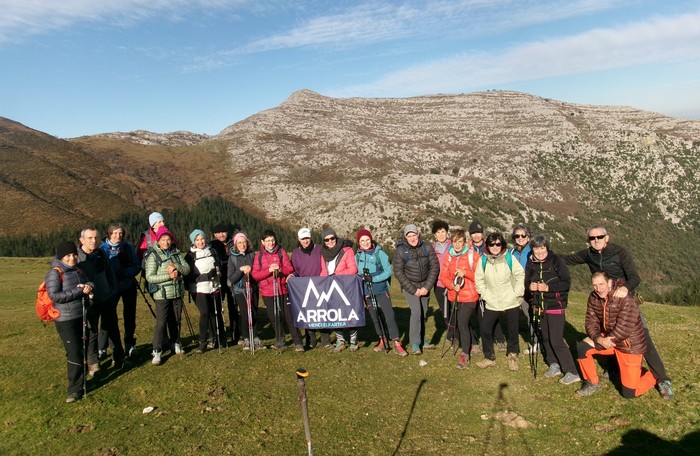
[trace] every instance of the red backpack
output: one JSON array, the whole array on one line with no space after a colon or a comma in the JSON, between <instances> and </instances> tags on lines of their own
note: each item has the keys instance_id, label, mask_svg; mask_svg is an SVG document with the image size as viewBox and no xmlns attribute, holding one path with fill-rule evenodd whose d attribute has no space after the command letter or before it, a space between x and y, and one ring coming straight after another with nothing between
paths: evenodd
<instances>
[{"instance_id":1,"label":"red backpack","mask_svg":"<svg viewBox=\"0 0 700 456\"><path fill-rule=\"evenodd\" d=\"M54 306L54 304L49 295L46 288L46 282L44 281L39 285L37 294L36 305L36 312L41 321L45 323L49 323L59 317L60 313ZM61 281L63 281L63 272L61 268L55 267L51 269L57 270Z\"/></svg>"}]
</instances>

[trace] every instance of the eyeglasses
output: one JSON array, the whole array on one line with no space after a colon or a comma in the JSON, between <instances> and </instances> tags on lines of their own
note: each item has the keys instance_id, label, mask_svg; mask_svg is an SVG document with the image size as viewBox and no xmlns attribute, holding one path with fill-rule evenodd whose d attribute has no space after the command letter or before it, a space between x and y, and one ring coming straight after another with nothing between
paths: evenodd
<instances>
[{"instance_id":1,"label":"eyeglasses","mask_svg":"<svg viewBox=\"0 0 700 456\"><path fill-rule=\"evenodd\" d=\"M530 236L523 234L515 234L513 235L514 239L518 239L520 238L524 239Z\"/></svg>"},{"instance_id":2,"label":"eyeglasses","mask_svg":"<svg viewBox=\"0 0 700 456\"><path fill-rule=\"evenodd\" d=\"M336 241L337 239L337 237L333 236L332 237L326 238L324 238L324 243L333 242L331 241Z\"/></svg>"},{"instance_id":3,"label":"eyeglasses","mask_svg":"<svg viewBox=\"0 0 700 456\"><path fill-rule=\"evenodd\" d=\"M486 244L490 247L495 246L501 247L502 245L503 244L499 241L500 242L494 242Z\"/></svg>"},{"instance_id":4,"label":"eyeglasses","mask_svg":"<svg viewBox=\"0 0 700 456\"><path fill-rule=\"evenodd\" d=\"M588 237L588 241L593 242L591 241L597 240L601 240L605 238L606 236L604 233L603 235L589 236Z\"/></svg>"}]
</instances>

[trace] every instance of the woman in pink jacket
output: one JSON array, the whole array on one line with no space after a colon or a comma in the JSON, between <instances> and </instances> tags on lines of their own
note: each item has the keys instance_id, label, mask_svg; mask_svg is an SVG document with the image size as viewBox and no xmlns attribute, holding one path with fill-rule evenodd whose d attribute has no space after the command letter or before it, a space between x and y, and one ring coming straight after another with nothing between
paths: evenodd
<instances>
[{"instance_id":1,"label":"woman in pink jacket","mask_svg":"<svg viewBox=\"0 0 700 456\"><path fill-rule=\"evenodd\" d=\"M355 275L358 271L351 245L345 245L344 241L339 239L335 231L331 228L327 228L322 231L323 245L321 252L321 276L338 275ZM345 348L345 339L343 331L336 331L336 339L335 352L342 352ZM358 331L354 328L350 330L350 351L355 351L359 348L357 341Z\"/></svg>"},{"instance_id":2,"label":"woman in pink jacket","mask_svg":"<svg viewBox=\"0 0 700 456\"><path fill-rule=\"evenodd\" d=\"M294 269L287 253L278 243L276 235L273 230L264 230L261 239L261 250L255 255L251 274L253 278L259 285L259 291L265 305L268 317L274 328L276 342L271 348L278 349L285 347L285 337L281 322L280 316L284 315L284 320L291 335L297 352L303 352L304 348L299 330L294 325L290 305L288 299L287 276L293 273Z\"/></svg>"}]
</instances>

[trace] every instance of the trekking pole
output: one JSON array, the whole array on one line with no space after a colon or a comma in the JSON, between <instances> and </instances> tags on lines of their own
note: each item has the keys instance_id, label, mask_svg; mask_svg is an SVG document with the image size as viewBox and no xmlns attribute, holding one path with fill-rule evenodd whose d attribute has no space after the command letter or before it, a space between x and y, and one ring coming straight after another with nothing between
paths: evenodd
<instances>
[{"instance_id":1,"label":"trekking pole","mask_svg":"<svg viewBox=\"0 0 700 456\"><path fill-rule=\"evenodd\" d=\"M150 303L144 290L141 285L141 281L137 281L134 277L134 281L143 298L147 305L153 317L156 318L156 315L154 310ZM145 280L142 275L140 280Z\"/></svg>"},{"instance_id":2,"label":"trekking pole","mask_svg":"<svg viewBox=\"0 0 700 456\"><path fill-rule=\"evenodd\" d=\"M215 329L217 341L218 351L221 355L221 343L219 327L219 318L218 309L219 305L216 298L217 294L220 299L220 290L213 292L214 318L215 316Z\"/></svg>"},{"instance_id":3,"label":"trekking pole","mask_svg":"<svg viewBox=\"0 0 700 456\"><path fill-rule=\"evenodd\" d=\"M82 337L83 359L83 390L84 396L87 396L87 385L88 363L88 358L87 354L88 348L88 330L87 307L86 303L87 299L84 295L82 298Z\"/></svg>"},{"instance_id":4,"label":"trekking pole","mask_svg":"<svg viewBox=\"0 0 700 456\"><path fill-rule=\"evenodd\" d=\"M453 340L458 337L458 333L456 325L456 317L458 302L458 296L459 292L456 292L454 302L452 303L452 307L450 311L450 318L449 318L447 330L449 334L450 327L453 329ZM456 275L453 280L453 285L457 286L461 289L464 285L464 278ZM447 336L443 341L443 351L441 357L442 360L450 347L445 348L445 344L447 340ZM453 342L454 350L453 357L456 353L458 345Z\"/></svg>"},{"instance_id":5,"label":"trekking pole","mask_svg":"<svg viewBox=\"0 0 700 456\"><path fill-rule=\"evenodd\" d=\"M278 284L279 271L275 270L273 273L273 299L274 313L274 317L275 345L276 346L278 342L278 335L281 330L279 318L280 312L281 310L279 304L279 282Z\"/></svg>"},{"instance_id":6,"label":"trekking pole","mask_svg":"<svg viewBox=\"0 0 700 456\"><path fill-rule=\"evenodd\" d=\"M253 353L254 355L255 347L253 329L252 306L252 299L251 295L252 291L250 283L250 278L249 274L246 274L246 286L245 290L246 296L247 320L248 326L248 333L249 347L252 355Z\"/></svg>"},{"instance_id":7,"label":"trekking pole","mask_svg":"<svg viewBox=\"0 0 700 456\"><path fill-rule=\"evenodd\" d=\"M224 335L224 344L227 349L228 345L227 337L225 333L225 315L223 305L223 294L221 284L221 275L219 265L215 266L217 282L216 281L215 287L219 289L217 293L219 298L218 309L216 299L215 300L215 313L220 310L221 318L219 321L218 314L216 318L217 330L217 338L219 338L219 323L221 321L223 323ZM232 337L234 337L233 330L233 322L232 325ZM219 341L219 345L221 345L220 342L220 338Z\"/></svg>"},{"instance_id":8,"label":"trekking pole","mask_svg":"<svg viewBox=\"0 0 700 456\"><path fill-rule=\"evenodd\" d=\"M372 278L368 268L363 268L363 277L369 296L370 303L376 314L380 331L379 335L384 345L384 349L388 354L391 350L387 334L380 310L372 284Z\"/></svg>"},{"instance_id":9,"label":"trekking pole","mask_svg":"<svg viewBox=\"0 0 700 456\"><path fill-rule=\"evenodd\" d=\"M301 408L307 447L308 456L313 456L310 425L308 410L308 405L306 392L305 379L309 376L309 372L302 368L296 370L297 383L299 390L299 397Z\"/></svg>"},{"instance_id":10,"label":"trekking pole","mask_svg":"<svg viewBox=\"0 0 700 456\"><path fill-rule=\"evenodd\" d=\"M537 376L538 359L536 347L538 346L539 340L540 325L543 308L543 292L539 292L539 305L537 302L536 293L533 298L533 314L531 320L531 326L530 324L532 345L529 355L531 371L535 380Z\"/></svg>"}]
</instances>

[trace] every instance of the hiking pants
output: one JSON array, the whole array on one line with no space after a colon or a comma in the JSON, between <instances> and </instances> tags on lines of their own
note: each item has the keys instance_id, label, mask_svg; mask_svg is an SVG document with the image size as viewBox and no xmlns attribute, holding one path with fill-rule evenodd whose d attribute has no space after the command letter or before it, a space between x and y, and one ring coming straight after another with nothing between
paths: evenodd
<instances>
[{"instance_id":1,"label":"hiking pants","mask_svg":"<svg viewBox=\"0 0 700 456\"><path fill-rule=\"evenodd\" d=\"M484 356L489 359L495 360L494 345L494 330L498 325L499 318L504 318L507 325L507 354L514 353L519 355L519 337L518 326L519 322L520 306L502 311L496 311L485 308L482 321L481 332Z\"/></svg>"},{"instance_id":2,"label":"hiking pants","mask_svg":"<svg viewBox=\"0 0 700 456\"><path fill-rule=\"evenodd\" d=\"M310 348L314 348L317 343L317 334L320 334L320 340L323 347L330 345L331 334L331 330L325 329L317 330L307 329L305 330L306 334L306 340L307 344Z\"/></svg>"},{"instance_id":3,"label":"hiking pants","mask_svg":"<svg viewBox=\"0 0 700 456\"><path fill-rule=\"evenodd\" d=\"M170 337L171 349L174 353L174 344L179 342L179 312L181 312L181 308L185 303L178 299L168 299L166 300L154 300L155 304L156 318L156 323L154 327L152 343L154 351L162 351L163 346L163 342L166 337L166 327ZM176 301L183 302L179 305Z\"/></svg>"},{"instance_id":4,"label":"hiking pants","mask_svg":"<svg viewBox=\"0 0 700 456\"><path fill-rule=\"evenodd\" d=\"M266 312L275 332L275 338L276 342L284 342L284 331L282 325L282 318L283 318L290 333L294 344L297 345L303 345L299 329L295 327L292 316L291 307L288 301L288 295L280 295L279 300L280 307L279 312L283 313L277 317L275 317L275 312L276 313L273 296L263 296L263 301L266 307Z\"/></svg>"},{"instance_id":5,"label":"hiking pants","mask_svg":"<svg viewBox=\"0 0 700 456\"><path fill-rule=\"evenodd\" d=\"M137 287L134 286L125 290L118 292L114 306L117 306L120 298L123 306L124 346L135 346L136 342L135 336L136 320ZM114 344L109 344L108 334L106 330L102 329L100 331L98 345L99 350L106 350L109 346Z\"/></svg>"},{"instance_id":6,"label":"hiking pants","mask_svg":"<svg viewBox=\"0 0 700 456\"><path fill-rule=\"evenodd\" d=\"M494 340L497 343L505 343L506 339L502 328L500 318L499 320L499 324L495 326L493 334ZM483 301L479 301L475 314L476 322L480 329L483 323ZM478 345L478 338L481 334L474 329L476 326L474 323L474 318L472 318L470 322L470 329L472 336L471 340L473 345Z\"/></svg>"},{"instance_id":7,"label":"hiking pants","mask_svg":"<svg viewBox=\"0 0 700 456\"><path fill-rule=\"evenodd\" d=\"M66 355L67 374L68 384L67 391L68 395L74 394L79 395L83 395L84 374L85 372L84 367L83 338L82 333L83 329L82 322L82 318L78 318L66 321L55 321L55 325L59 336L62 340Z\"/></svg>"},{"instance_id":8,"label":"hiking pants","mask_svg":"<svg viewBox=\"0 0 700 456\"><path fill-rule=\"evenodd\" d=\"M375 295L378 307L383 315L388 333L387 335L390 340L399 340L400 335L393 310L389 293L378 294L380 295ZM381 338L381 324L380 316L371 303L370 297L366 297L365 300L368 306L368 311L372 319L377 336Z\"/></svg>"},{"instance_id":9,"label":"hiking pants","mask_svg":"<svg viewBox=\"0 0 700 456\"><path fill-rule=\"evenodd\" d=\"M643 375L641 365L643 354L630 354L624 353L612 347L608 349L593 347L584 341L580 341L577 346L578 356L578 362L584 378L592 383L596 384L600 381L596 371L595 362L593 358L594 355L615 355L619 365L623 397L630 399L640 396L653 387L657 383L651 371L645 371Z\"/></svg>"},{"instance_id":10,"label":"hiking pants","mask_svg":"<svg viewBox=\"0 0 700 456\"><path fill-rule=\"evenodd\" d=\"M667 373L664 363L662 361L649 332L648 326L646 320L640 311L640 315L647 340L647 349L644 354L644 358L649 366L649 369L659 383L665 381L670 381L670 378Z\"/></svg>"},{"instance_id":11,"label":"hiking pants","mask_svg":"<svg viewBox=\"0 0 700 456\"><path fill-rule=\"evenodd\" d=\"M477 310L477 302L471 302L465 303L459 302L456 311L456 322L453 322L453 326L456 324L459 337L459 342L463 353L470 357L470 355L472 344L472 337L469 322L471 317Z\"/></svg>"},{"instance_id":12,"label":"hiking pants","mask_svg":"<svg viewBox=\"0 0 700 456\"><path fill-rule=\"evenodd\" d=\"M256 337L257 333L256 329L258 309L258 292L251 289L251 307L252 329L253 334L249 334L248 323L248 308L246 294L234 294L234 299L237 305L239 316L240 314L240 332L244 340L248 338L251 342Z\"/></svg>"},{"instance_id":13,"label":"hiking pants","mask_svg":"<svg viewBox=\"0 0 700 456\"><path fill-rule=\"evenodd\" d=\"M439 315L435 315L436 329L440 327L444 323L446 330L446 335L447 339L452 340L454 337L454 332L455 328L454 321L451 327L450 324L450 317L452 310L452 304L447 297L447 288L435 286L434 291L440 310ZM442 322L438 326L438 321Z\"/></svg>"},{"instance_id":14,"label":"hiking pants","mask_svg":"<svg viewBox=\"0 0 700 456\"><path fill-rule=\"evenodd\" d=\"M202 293L193 293L195 303L200 315L198 328L199 330L199 349L205 349L208 339L216 340L217 330L216 324L218 324L219 344L225 337L225 327L222 316L218 314L218 322L217 319L214 294Z\"/></svg>"},{"instance_id":15,"label":"hiking pants","mask_svg":"<svg viewBox=\"0 0 700 456\"><path fill-rule=\"evenodd\" d=\"M421 345L425 339L425 328L426 316L430 297L429 295L419 297L404 291L404 295L408 303L411 312L410 316L409 331L409 340L412 346Z\"/></svg>"},{"instance_id":16,"label":"hiking pants","mask_svg":"<svg viewBox=\"0 0 700 456\"><path fill-rule=\"evenodd\" d=\"M120 364L124 359L124 351L121 340L116 309L117 305L116 294L111 298L102 302L94 302L90 307L88 311L88 318L90 333L88 347L88 360L89 364L99 364L98 354L99 336L101 330L105 332L110 345L113 345L112 360Z\"/></svg>"},{"instance_id":17,"label":"hiking pants","mask_svg":"<svg viewBox=\"0 0 700 456\"><path fill-rule=\"evenodd\" d=\"M565 324L565 313L563 309L561 314L549 313L544 313L540 325L542 334L545 360L549 366L554 363L558 364L564 373L578 374L571 352L563 337Z\"/></svg>"}]
</instances>

